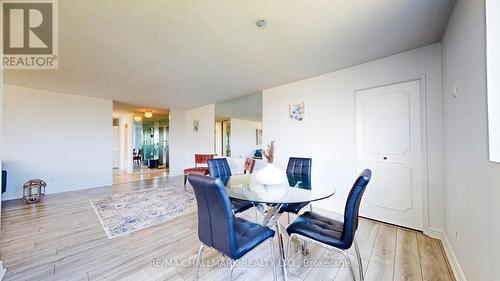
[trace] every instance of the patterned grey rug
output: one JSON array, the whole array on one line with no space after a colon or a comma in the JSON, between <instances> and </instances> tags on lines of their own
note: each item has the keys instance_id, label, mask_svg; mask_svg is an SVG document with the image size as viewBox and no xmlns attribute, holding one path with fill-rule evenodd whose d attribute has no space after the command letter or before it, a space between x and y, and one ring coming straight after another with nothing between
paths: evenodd
<instances>
[{"instance_id":1,"label":"patterned grey rug","mask_svg":"<svg viewBox=\"0 0 500 281\"><path fill-rule=\"evenodd\" d=\"M111 195L101 199L90 201L102 226L109 239L113 238L156 225L160 224L172 219L196 210L196 200L195 195L186 191L173 190L170 188L152 188L154 189L143 190Z\"/></svg>"}]
</instances>

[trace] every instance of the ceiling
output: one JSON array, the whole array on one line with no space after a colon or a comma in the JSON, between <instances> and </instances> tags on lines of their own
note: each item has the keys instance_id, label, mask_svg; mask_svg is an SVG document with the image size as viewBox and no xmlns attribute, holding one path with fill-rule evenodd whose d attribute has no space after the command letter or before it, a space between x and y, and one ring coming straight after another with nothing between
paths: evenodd
<instances>
[{"instance_id":1,"label":"ceiling","mask_svg":"<svg viewBox=\"0 0 500 281\"><path fill-rule=\"evenodd\" d=\"M150 107L146 107L139 105L130 104L116 101L113 101L113 118L119 118L125 115L132 113L137 116L143 116L147 108L153 112L153 116L152 120L160 120L168 118L169 112L168 110L159 108Z\"/></svg>"},{"instance_id":2,"label":"ceiling","mask_svg":"<svg viewBox=\"0 0 500 281\"><path fill-rule=\"evenodd\" d=\"M252 95L243 97L220 103L215 104L215 115L217 121L233 118L246 120L253 121L262 122L262 93Z\"/></svg>"},{"instance_id":3,"label":"ceiling","mask_svg":"<svg viewBox=\"0 0 500 281\"><path fill-rule=\"evenodd\" d=\"M450 11L454 0L317 0L313 1L285 0L280 1L258 0L182 0L174 1L152 0L147 1L125 0L81 0L77 1L59 1L59 70L5 70L5 83L104 98L151 107L187 109L206 104L244 96L275 86L317 75L440 41ZM255 21L264 18L268 24L263 28L256 28Z\"/></svg>"}]
</instances>

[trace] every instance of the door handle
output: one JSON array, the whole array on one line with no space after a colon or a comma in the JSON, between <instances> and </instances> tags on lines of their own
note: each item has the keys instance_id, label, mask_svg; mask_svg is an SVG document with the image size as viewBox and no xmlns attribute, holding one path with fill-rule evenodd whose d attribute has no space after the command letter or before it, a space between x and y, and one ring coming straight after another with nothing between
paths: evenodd
<instances>
[{"instance_id":1,"label":"door handle","mask_svg":"<svg viewBox=\"0 0 500 281\"><path fill-rule=\"evenodd\" d=\"M388 160L388 157L386 156L383 157L384 160Z\"/></svg>"}]
</instances>

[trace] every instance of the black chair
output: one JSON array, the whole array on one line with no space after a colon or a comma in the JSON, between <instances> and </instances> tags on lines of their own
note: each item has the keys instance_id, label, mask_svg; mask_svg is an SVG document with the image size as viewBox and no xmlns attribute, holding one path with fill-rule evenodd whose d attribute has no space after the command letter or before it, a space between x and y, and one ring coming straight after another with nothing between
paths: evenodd
<instances>
[{"instance_id":1,"label":"black chair","mask_svg":"<svg viewBox=\"0 0 500 281\"><path fill-rule=\"evenodd\" d=\"M288 180L290 186L295 186L299 188L311 189L311 178L312 158L304 158L290 157L288 163L286 172ZM288 213L288 223L290 223L290 218L289 213L298 214L300 210L309 204L309 202L300 203L286 204L281 207L280 212L284 212Z\"/></svg>"},{"instance_id":2,"label":"black chair","mask_svg":"<svg viewBox=\"0 0 500 281\"><path fill-rule=\"evenodd\" d=\"M216 178L202 175L190 174L188 179L194 190L197 201L198 211L198 236L202 244L199 249L196 263L195 280L198 280L201 258L203 251L205 245L216 250L232 260L231 266L229 272L229 279L230 281L233 269L237 261L247 253L266 240L270 242L274 281L277 277L275 263L273 239L275 232L267 227L234 216L232 212L231 203L226 193L225 188L221 180Z\"/></svg>"},{"instance_id":3,"label":"black chair","mask_svg":"<svg viewBox=\"0 0 500 281\"><path fill-rule=\"evenodd\" d=\"M292 238L298 238L302 240L318 244L328 249L335 250L341 252L349 263L351 276L354 281L355 281L354 271L346 250L350 249L354 242L358 262L360 279L364 280L361 258L358 245L355 236L358 225L358 218L360 203L365 190L371 178L371 171L367 168L359 175L350 192L346 203L343 222L339 221L308 211L298 217L286 230L290 236L288 243L287 254L287 259L290 251L290 246Z\"/></svg>"},{"instance_id":4,"label":"black chair","mask_svg":"<svg viewBox=\"0 0 500 281\"><path fill-rule=\"evenodd\" d=\"M134 164L136 161L139 167L140 167L142 162L142 149L138 149L137 153L135 149L133 151L133 160Z\"/></svg>"},{"instance_id":5,"label":"black chair","mask_svg":"<svg viewBox=\"0 0 500 281\"><path fill-rule=\"evenodd\" d=\"M220 179L224 181L228 179L232 174L228 162L226 158L217 158L208 160L208 165L209 175ZM233 207L233 211L235 214L243 212L255 206L250 202L234 199L230 199Z\"/></svg>"}]
</instances>

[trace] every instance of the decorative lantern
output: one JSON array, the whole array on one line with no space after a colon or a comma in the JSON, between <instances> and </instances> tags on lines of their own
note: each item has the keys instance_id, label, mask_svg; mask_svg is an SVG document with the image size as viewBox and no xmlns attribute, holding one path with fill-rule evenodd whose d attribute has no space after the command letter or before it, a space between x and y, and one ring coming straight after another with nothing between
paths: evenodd
<instances>
[{"instance_id":1,"label":"decorative lantern","mask_svg":"<svg viewBox=\"0 0 500 281\"><path fill-rule=\"evenodd\" d=\"M23 198L26 202L31 204L34 203L39 202L41 199L45 194L46 183L43 180L39 179L32 179L25 183L23 187Z\"/></svg>"}]
</instances>

